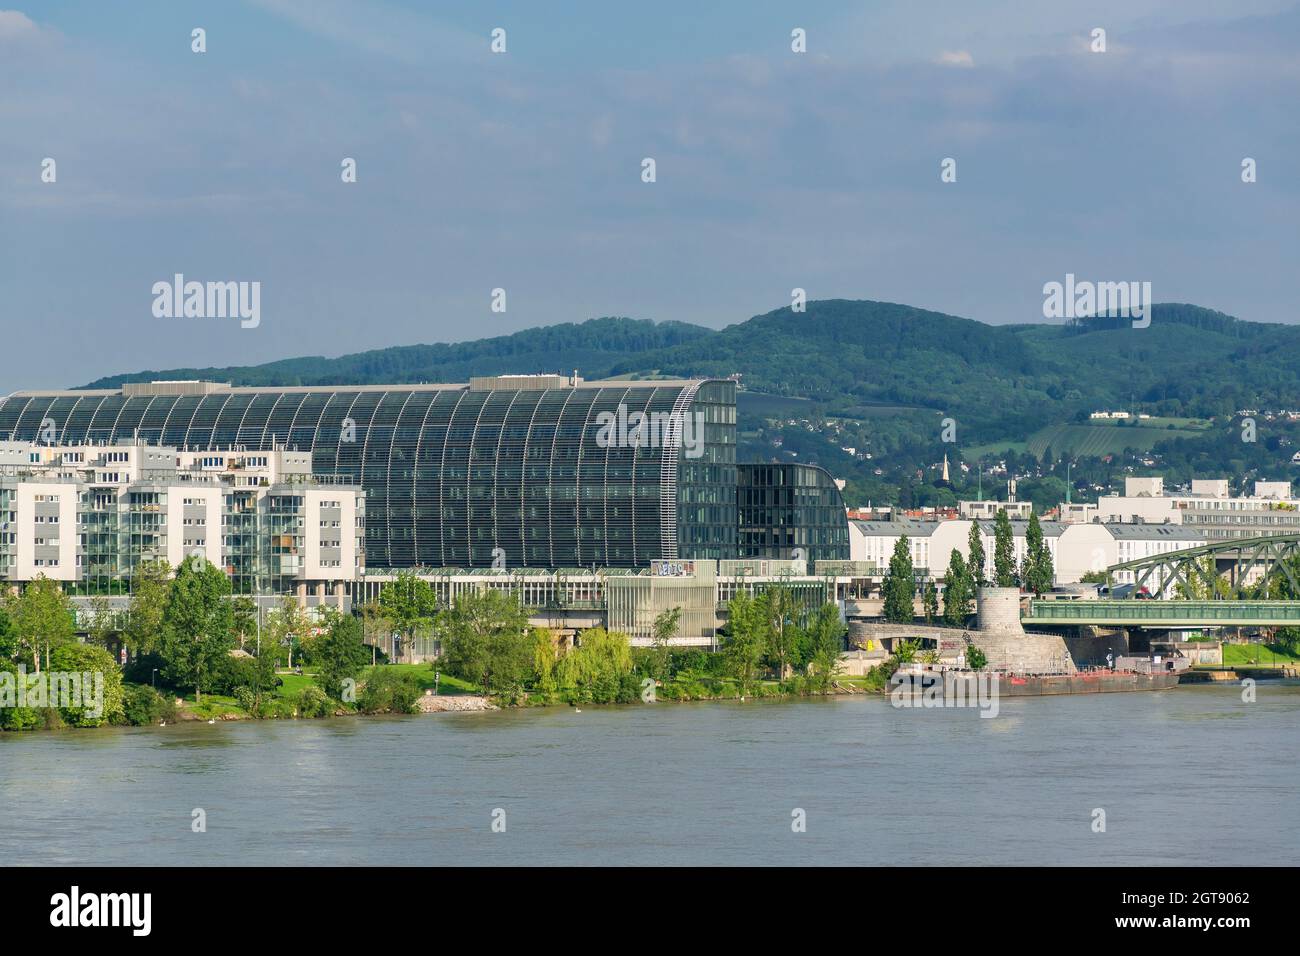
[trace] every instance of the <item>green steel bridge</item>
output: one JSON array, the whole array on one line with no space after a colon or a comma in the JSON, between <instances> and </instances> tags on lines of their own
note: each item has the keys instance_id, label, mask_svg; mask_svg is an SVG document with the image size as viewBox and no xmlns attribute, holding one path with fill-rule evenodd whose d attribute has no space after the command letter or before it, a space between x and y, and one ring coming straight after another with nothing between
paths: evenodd
<instances>
[{"instance_id":1,"label":"green steel bridge","mask_svg":"<svg viewBox=\"0 0 1300 956\"><path fill-rule=\"evenodd\" d=\"M1300 532L1229 540L1121 563L1107 568L1108 580L1118 571L1132 572L1134 583L1128 598L1101 600L1032 600L1022 619L1025 624L1138 626L1157 628L1186 628L1228 626L1277 626L1300 625L1300 600L1244 600L1248 579L1252 589L1277 586L1285 593L1300 595ZM1172 591L1179 596L1168 599L1134 599L1143 588L1156 595Z\"/></svg>"},{"instance_id":2,"label":"green steel bridge","mask_svg":"<svg viewBox=\"0 0 1300 956\"><path fill-rule=\"evenodd\" d=\"M1300 595L1300 533L1283 534L1226 540L1198 547L1169 552L1117 564L1107 569L1108 578L1118 571L1130 571L1134 577L1134 595L1145 586L1151 593L1161 594L1172 584L1182 593L1214 600L1230 599L1240 596L1247 580L1256 571L1261 572L1251 586L1286 582L1288 593Z\"/></svg>"},{"instance_id":3,"label":"green steel bridge","mask_svg":"<svg viewBox=\"0 0 1300 956\"><path fill-rule=\"evenodd\" d=\"M1195 628L1225 626L1300 626L1300 601L1166 600L1036 600L1030 600L1028 613L1021 617L1024 625L1073 625L1132 626L1156 628Z\"/></svg>"}]
</instances>

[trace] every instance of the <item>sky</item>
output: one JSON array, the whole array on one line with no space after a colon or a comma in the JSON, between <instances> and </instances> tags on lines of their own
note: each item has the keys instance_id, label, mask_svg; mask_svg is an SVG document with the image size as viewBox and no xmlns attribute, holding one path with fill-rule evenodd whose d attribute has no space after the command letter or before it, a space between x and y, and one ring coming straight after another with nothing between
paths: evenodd
<instances>
[{"instance_id":1,"label":"sky","mask_svg":"<svg viewBox=\"0 0 1300 956\"><path fill-rule=\"evenodd\" d=\"M506 334L525 328L613 314L722 327L789 304L792 296L889 300L995 323L1043 321L1043 285L1056 280L1151 281L1154 301L1190 302L1256 321L1298 322L1293 285L1300 242L1300 3L1277 0L985 0L788 3L418 2L339 0L64 0L0 0L0 389L75 386L118 371L229 365ZM190 282L260 282L260 320L155 316L154 284L180 273ZM1242 182L1243 159L1255 159L1256 182ZM493 30L505 30L505 53L491 51ZM343 182L342 162L356 160L356 182ZM806 53L791 50L794 29L805 31ZM946 158L956 160L956 181L940 177ZM505 289L505 311L493 311L493 289ZM205 31L206 52L192 50L194 29ZM1105 29L1106 51L1092 50L1096 28ZM643 182L644 159L654 159L655 181Z\"/></svg>"}]
</instances>

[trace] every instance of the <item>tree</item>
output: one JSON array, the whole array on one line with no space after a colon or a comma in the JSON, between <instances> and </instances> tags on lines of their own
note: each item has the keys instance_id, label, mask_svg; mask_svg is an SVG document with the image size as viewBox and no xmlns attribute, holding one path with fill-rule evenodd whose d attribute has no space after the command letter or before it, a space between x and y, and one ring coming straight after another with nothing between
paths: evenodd
<instances>
[{"instance_id":1,"label":"tree","mask_svg":"<svg viewBox=\"0 0 1300 956\"><path fill-rule=\"evenodd\" d=\"M52 647L71 642L75 637L74 614L71 602L58 583L41 575L26 585L20 594L11 599L8 612L17 635L20 648L26 648L31 655L36 673L41 673L40 651L44 649L47 670Z\"/></svg>"},{"instance_id":2,"label":"tree","mask_svg":"<svg viewBox=\"0 0 1300 956\"><path fill-rule=\"evenodd\" d=\"M264 639L259 639L251 671L252 683L249 688L253 698L252 712L256 715L260 714L263 697L274 689L277 680L276 671L280 659L281 645L268 633Z\"/></svg>"},{"instance_id":3,"label":"tree","mask_svg":"<svg viewBox=\"0 0 1300 956\"><path fill-rule=\"evenodd\" d=\"M232 599L232 627L237 636L239 648L244 648L246 640L251 636L255 637L259 635L259 611L255 602L249 597L241 595Z\"/></svg>"},{"instance_id":4,"label":"tree","mask_svg":"<svg viewBox=\"0 0 1300 956\"><path fill-rule=\"evenodd\" d=\"M63 680L80 684L81 699L69 701L69 706L60 707L60 715L69 725L83 727L102 726L123 713L123 690L121 673L112 655L104 647L68 642L57 647L51 655L50 670L63 675ZM53 707L60 702L51 699L48 704Z\"/></svg>"},{"instance_id":5,"label":"tree","mask_svg":"<svg viewBox=\"0 0 1300 956\"><path fill-rule=\"evenodd\" d=\"M765 620L765 630L767 638L766 652L777 667L780 680L787 680L791 670L791 662L802 636L795 617L799 608L793 593L788 587L776 586L765 590L756 602L756 607Z\"/></svg>"},{"instance_id":6,"label":"tree","mask_svg":"<svg viewBox=\"0 0 1300 956\"><path fill-rule=\"evenodd\" d=\"M217 665L233 646L231 604L229 600L230 582L224 572L201 557L189 557L179 566L171 586L171 595L164 614L161 654L164 660L164 676L179 686L194 687L197 702L201 700L202 687L208 683Z\"/></svg>"},{"instance_id":7,"label":"tree","mask_svg":"<svg viewBox=\"0 0 1300 956\"><path fill-rule=\"evenodd\" d=\"M410 570L405 570L398 573L394 580L384 585L380 592L378 600L381 615L397 630L403 634L409 647L418 629L431 625L439 609L436 595L429 583Z\"/></svg>"},{"instance_id":8,"label":"tree","mask_svg":"<svg viewBox=\"0 0 1300 956\"><path fill-rule=\"evenodd\" d=\"M680 629L682 607L675 607L666 610L657 615L652 626L652 647L648 659L652 671L651 676L657 679L666 679L669 675L671 656L671 639L677 635Z\"/></svg>"},{"instance_id":9,"label":"tree","mask_svg":"<svg viewBox=\"0 0 1300 956\"><path fill-rule=\"evenodd\" d=\"M740 590L728 604L727 638L722 648L726 673L739 683L742 696L747 694L756 680L760 663L767 645L766 620L757 602L748 592Z\"/></svg>"},{"instance_id":10,"label":"tree","mask_svg":"<svg viewBox=\"0 0 1300 956\"><path fill-rule=\"evenodd\" d=\"M368 601L360 607L363 631L363 641L371 646L371 664L376 662L376 652L380 637L392 635L393 624L378 601Z\"/></svg>"},{"instance_id":11,"label":"tree","mask_svg":"<svg viewBox=\"0 0 1300 956\"><path fill-rule=\"evenodd\" d=\"M0 661L9 660L17 654L19 649L19 638L10 616L4 605L0 603Z\"/></svg>"},{"instance_id":12,"label":"tree","mask_svg":"<svg viewBox=\"0 0 1300 956\"><path fill-rule=\"evenodd\" d=\"M985 565L987 560L983 541L983 536L978 521L972 521L968 541L969 560L967 564L975 588L972 592L972 597L978 588L985 585Z\"/></svg>"},{"instance_id":13,"label":"tree","mask_svg":"<svg viewBox=\"0 0 1300 956\"><path fill-rule=\"evenodd\" d=\"M811 661L810 669L822 694L827 692L840 662L840 655L844 647L843 639L848 629L841 620L838 606L833 603L825 603L819 607L810 619L807 630Z\"/></svg>"},{"instance_id":14,"label":"tree","mask_svg":"<svg viewBox=\"0 0 1300 956\"><path fill-rule=\"evenodd\" d=\"M1213 555L1206 555L1194 560L1194 567L1190 568L1183 581L1179 581L1175 586L1175 592L1180 598L1198 600L1227 599L1232 596L1232 589L1226 578L1218 573ZM1285 583L1285 575L1277 575L1274 580L1282 583L1276 594L1267 596L1289 599L1289 585Z\"/></svg>"},{"instance_id":15,"label":"tree","mask_svg":"<svg viewBox=\"0 0 1300 956\"><path fill-rule=\"evenodd\" d=\"M970 604L975 591L975 583L971 569L966 563L959 550L954 548L950 554L949 566L945 579L943 616L946 623L955 626L961 626L965 624L970 614Z\"/></svg>"},{"instance_id":16,"label":"tree","mask_svg":"<svg viewBox=\"0 0 1300 956\"><path fill-rule=\"evenodd\" d=\"M923 593L923 613L927 625L933 624L939 614L939 605L937 588L933 580L927 580Z\"/></svg>"},{"instance_id":17,"label":"tree","mask_svg":"<svg viewBox=\"0 0 1300 956\"><path fill-rule=\"evenodd\" d=\"M43 724L45 717L35 706L18 706L20 690L25 692L27 687L22 684L31 680L33 675L27 674L25 668L21 674L17 666L7 658L0 657L0 730L22 730L36 728Z\"/></svg>"},{"instance_id":18,"label":"tree","mask_svg":"<svg viewBox=\"0 0 1300 956\"><path fill-rule=\"evenodd\" d=\"M983 669L987 664L987 655L978 647L972 644L966 648L966 656L967 666L972 670L978 671Z\"/></svg>"},{"instance_id":19,"label":"tree","mask_svg":"<svg viewBox=\"0 0 1300 956\"><path fill-rule=\"evenodd\" d=\"M913 662L920 651L921 646L919 640L905 640L898 641L891 655L891 659L898 665Z\"/></svg>"},{"instance_id":20,"label":"tree","mask_svg":"<svg viewBox=\"0 0 1300 956\"><path fill-rule=\"evenodd\" d=\"M896 543L882 587L884 598L883 617L888 621L894 623L911 623L913 619L913 600L915 592L914 570L910 552L910 541L905 534Z\"/></svg>"},{"instance_id":21,"label":"tree","mask_svg":"<svg viewBox=\"0 0 1300 956\"><path fill-rule=\"evenodd\" d=\"M362 630L360 621L351 615L337 615L329 622L329 626L317 640L313 653L313 660L317 668L316 675L317 681L327 694L334 699L343 700L345 680L355 681L367 661L368 653L362 641Z\"/></svg>"},{"instance_id":22,"label":"tree","mask_svg":"<svg viewBox=\"0 0 1300 956\"><path fill-rule=\"evenodd\" d=\"M358 708L365 713L413 713L421 691L415 675L395 668L378 667L370 669L358 701Z\"/></svg>"},{"instance_id":23,"label":"tree","mask_svg":"<svg viewBox=\"0 0 1300 956\"><path fill-rule=\"evenodd\" d=\"M579 645L569 650L557 663L556 676L561 686L575 688L580 700L588 700L600 703L612 703L629 698L631 687L626 689L625 678L632 673L633 665L629 637L624 633L607 631L602 628L593 628L582 632Z\"/></svg>"},{"instance_id":24,"label":"tree","mask_svg":"<svg viewBox=\"0 0 1300 956\"><path fill-rule=\"evenodd\" d=\"M533 648L533 666L535 683L538 689L548 695L556 690L555 670L557 662L557 654L555 637L549 629L535 626L532 630Z\"/></svg>"},{"instance_id":25,"label":"tree","mask_svg":"<svg viewBox=\"0 0 1300 956\"><path fill-rule=\"evenodd\" d=\"M171 567L165 560L141 562L130 580L132 589L123 636L129 652L133 658L157 649L161 638L165 611L171 595Z\"/></svg>"},{"instance_id":26,"label":"tree","mask_svg":"<svg viewBox=\"0 0 1300 956\"><path fill-rule=\"evenodd\" d=\"M1018 587L1014 554L1013 532L1010 520L1005 510L999 510L995 516L994 527L995 540L994 557L994 585L1001 588Z\"/></svg>"},{"instance_id":27,"label":"tree","mask_svg":"<svg viewBox=\"0 0 1300 956\"><path fill-rule=\"evenodd\" d=\"M86 638L88 643L107 649L113 644L119 633L115 615L107 599L102 596L95 596L90 600L86 616Z\"/></svg>"},{"instance_id":28,"label":"tree","mask_svg":"<svg viewBox=\"0 0 1300 956\"><path fill-rule=\"evenodd\" d=\"M443 657L450 672L480 685L484 694L498 693L514 696L521 692L524 681L533 675L535 641L530 631L526 612L512 593L494 589L462 593L455 601L452 608L439 616L436 627L443 646Z\"/></svg>"},{"instance_id":29,"label":"tree","mask_svg":"<svg viewBox=\"0 0 1300 956\"><path fill-rule=\"evenodd\" d=\"M1031 514L1026 533L1026 550L1023 579L1026 586L1039 596L1052 588L1055 576L1052 555L1044 540L1044 536L1037 514Z\"/></svg>"},{"instance_id":30,"label":"tree","mask_svg":"<svg viewBox=\"0 0 1300 956\"><path fill-rule=\"evenodd\" d=\"M262 643L270 643L278 659L280 647L288 648L288 667L293 668L294 646L301 646L313 629L313 621L308 613L293 595L285 595L281 601L280 607L273 609L267 616L265 637L261 639ZM259 645L258 650L259 657L266 648Z\"/></svg>"}]
</instances>

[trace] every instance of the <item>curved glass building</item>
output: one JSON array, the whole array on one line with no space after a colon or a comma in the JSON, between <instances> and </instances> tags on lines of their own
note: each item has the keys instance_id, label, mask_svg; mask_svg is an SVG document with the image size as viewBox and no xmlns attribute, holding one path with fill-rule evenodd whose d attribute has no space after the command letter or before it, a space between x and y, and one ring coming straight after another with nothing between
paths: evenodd
<instances>
[{"instance_id":1,"label":"curved glass building","mask_svg":"<svg viewBox=\"0 0 1300 956\"><path fill-rule=\"evenodd\" d=\"M845 505L840 491L831 475L820 467L806 463L745 463L738 466L738 554L743 558L793 558L797 548L806 562L850 559L850 547Z\"/></svg>"},{"instance_id":2,"label":"curved glass building","mask_svg":"<svg viewBox=\"0 0 1300 956\"><path fill-rule=\"evenodd\" d=\"M655 558L729 558L737 549L736 383L729 380L621 381L583 382L575 376L528 375L475 379L468 385L424 385L244 388L206 382L159 382L124 385L123 389L18 393L0 400L0 438L62 444L137 441L186 449L293 449L312 452L314 474L350 476L366 490L366 555L370 568L451 567L645 567Z\"/></svg>"}]
</instances>

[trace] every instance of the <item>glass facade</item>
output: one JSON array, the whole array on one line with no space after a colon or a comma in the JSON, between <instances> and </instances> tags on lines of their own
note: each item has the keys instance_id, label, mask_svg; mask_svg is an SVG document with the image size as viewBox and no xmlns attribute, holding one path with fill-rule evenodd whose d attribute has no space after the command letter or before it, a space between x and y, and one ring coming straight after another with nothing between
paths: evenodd
<instances>
[{"instance_id":1,"label":"glass facade","mask_svg":"<svg viewBox=\"0 0 1300 956\"><path fill-rule=\"evenodd\" d=\"M829 473L817 466L791 463L758 463L738 465L738 549L740 557L791 559L795 548L803 549L802 558L810 563L820 560L848 560L850 556L847 518L842 496Z\"/></svg>"},{"instance_id":2,"label":"glass facade","mask_svg":"<svg viewBox=\"0 0 1300 956\"><path fill-rule=\"evenodd\" d=\"M205 394L37 393L0 399L0 438L40 440L43 423L53 422L58 442L114 443L131 440L190 449L222 448L269 449L277 445L313 452L313 473L352 477L366 492L365 550L370 567L645 567L655 558L727 558L737 548L735 383L728 380L584 383L575 387L467 388L463 386L396 386L268 389L220 388ZM289 575L301 542L286 505L285 515L251 513L224 528L237 590L260 577ZM149 519L159 502L132 502L117 533L134 557L164 547ZM270 568L252 567L256 549L239 543L260 533L271 537ZM637 413L652 427L636 433Z\"/></svg>"}]
</instances>

